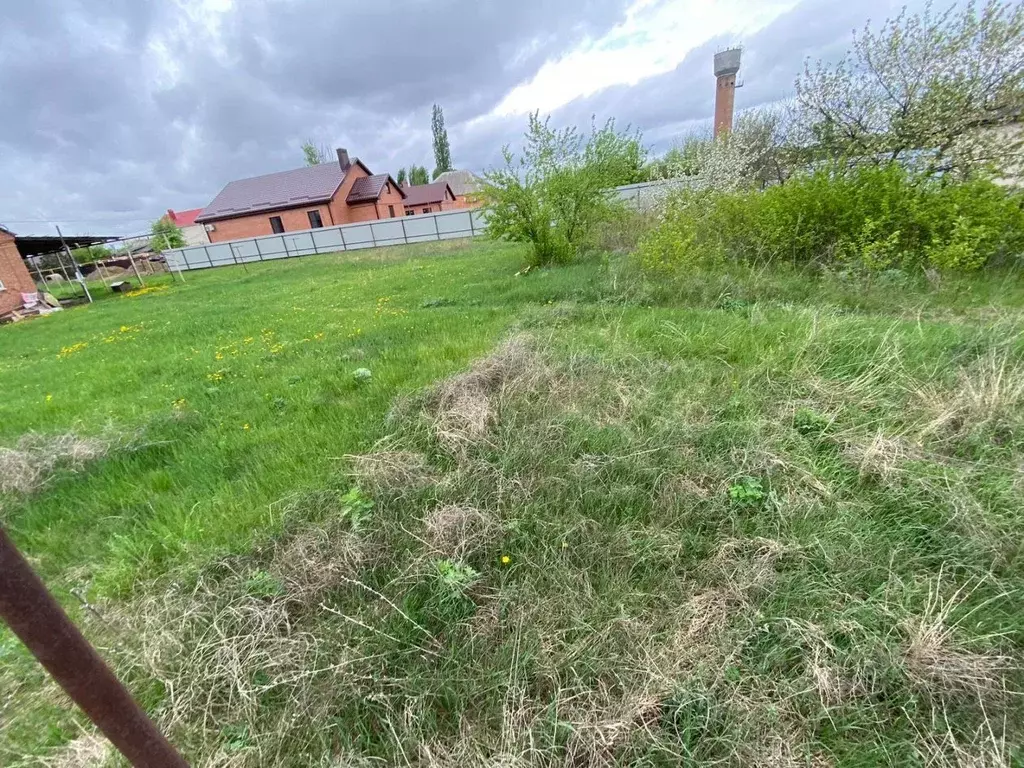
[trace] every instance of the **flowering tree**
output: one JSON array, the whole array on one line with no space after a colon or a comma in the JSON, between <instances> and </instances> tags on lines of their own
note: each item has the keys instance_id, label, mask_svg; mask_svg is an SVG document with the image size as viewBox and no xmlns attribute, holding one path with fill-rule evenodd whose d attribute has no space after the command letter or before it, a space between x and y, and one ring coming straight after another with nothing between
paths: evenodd
<instances>
[{"instance_id":1,"label":"flowering tree","mask_svg":"<svg viewBox=\"0 0 1024 768\"><path fill-rule=\"evenodd\" d=\"M986 0L980 7L972 1L934 16L928 6L922 14L909 14L906 9L875 32L869 25L854 40L853 47L837 65L808 64L796 84L801 117L812 132L814 145L824 156L856 163L904 162L930 174L953 174L963 177L986 170L999 175L1022 151L1022 132L1005 129L1024 115L1024 4L997 0Z\"/></svg>"}]
</instances>

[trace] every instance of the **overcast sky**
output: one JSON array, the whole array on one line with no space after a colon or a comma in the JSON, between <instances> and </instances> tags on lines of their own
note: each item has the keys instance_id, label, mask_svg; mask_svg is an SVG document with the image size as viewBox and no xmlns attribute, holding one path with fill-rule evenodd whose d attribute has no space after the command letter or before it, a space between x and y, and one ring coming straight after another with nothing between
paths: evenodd
<instances>
[{"instance_id":1,"label":"overcast sky","mask_svg":"<svg viewBox=\"0 0 1024 768\"><path fill-rule=\"evenodd\" d=\"M739 42L745 46L736 108L741 110L787 97L806 58L836 59L849 45L852 28L893 15L903 3L889 0L516 0L319 0L36 0L5 3L0 39L0 222L22 234L50 233L55 222L75 233L141 233L166 209L204 207L229 180L300 166L302 139L347 148L377 173L414 163L433 168L429 111L435 101L444 107L455 166L480 171L499 161L502 144L518 141L533 108L552 113L556 123L588 124L592 115L638 126L656 152L709 123L714 98L713 52Z\"/></svg>"}]
</instances>

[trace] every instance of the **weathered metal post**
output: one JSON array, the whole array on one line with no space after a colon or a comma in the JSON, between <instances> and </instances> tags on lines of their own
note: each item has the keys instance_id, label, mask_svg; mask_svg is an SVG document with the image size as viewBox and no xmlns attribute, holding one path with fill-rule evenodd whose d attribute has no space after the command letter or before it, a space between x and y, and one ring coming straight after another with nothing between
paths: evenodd
<instances>
[{"instance_id":1,"label":"weathered metal post","mask_svg":"<svg viewBox=\"0 0 1024 768\"><path fill-rule=\"evenodd\" d=\"M121 753L137 768L189 768L187 764L164 737L65 613L1 527L0 530L0 616L70 697L100 729Z\"/></svg>"}]
</instances>

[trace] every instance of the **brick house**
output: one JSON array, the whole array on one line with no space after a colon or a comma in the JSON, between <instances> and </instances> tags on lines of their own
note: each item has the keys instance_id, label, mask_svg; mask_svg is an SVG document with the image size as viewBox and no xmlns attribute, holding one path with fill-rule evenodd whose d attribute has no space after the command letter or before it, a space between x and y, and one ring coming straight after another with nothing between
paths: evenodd
<instances>
[{"instance_id":1,"label":"brick house","mask_svg":"<svg viewBox=\"0 0 1024 768\"><path fill-rule=\"evenodd\" d=\"M18 250L14 234L0 226L0 316L19 308L23 305L21 293L32 293L38 290Z\"/></svg>"},{"instance_id":2,"label":"brick house","mask_svg":"<svg viewBox=\"0 0 1024 768\"><path fill-rule=\"evenodd\" d=\"M197 216L203 211L202 207L183 211L176 212L168 208L164 218L175 224L182 232L186 245L191 246L203 245L210 242L204 225L196 222Z\"/></svg>"},{"instance_id":3,"label":"brick house","mask_svg":"<svg viewBox=\"0 0 1024 768\"><path fill-rule=\"evenodd\" d=\"M404 207L404 215L412 215L426 213L434 213L453 209L459 207L465 207L458 204L456 197L449 184L443 181L438 181L430 184L420 185L407 185L402 188L405 194Z\"/></svg>"},{"instance_id":4,"label":"brick house","mask_svg":"<svg viewBox=\"0 0 1024 768\"><path fill-rule=\"evenodd\" d=\"M337 149L338 161L230 182L194 220L204 226L212 243L216 242L403 216L405 194L388 174L373 174L358 158L351 163L346 149Z\"/></svg>"}]
</instances>

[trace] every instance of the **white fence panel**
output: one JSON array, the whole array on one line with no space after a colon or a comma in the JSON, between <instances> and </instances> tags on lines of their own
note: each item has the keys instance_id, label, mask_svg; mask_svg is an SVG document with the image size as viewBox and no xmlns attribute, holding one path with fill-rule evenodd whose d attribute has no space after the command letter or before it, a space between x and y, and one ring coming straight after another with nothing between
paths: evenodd
<instances>
[{"instance_id":1,"label":"white fence panel","mask_svg":"<svg viewBox=\"0 0 1024 768\"><path fill-rule=\"evenodd\" d=\"M285 258L289 255L282 236L270 236L266 237L256 238L254 241L262 260Z\"/></svg>"},{"instance_id":2,"label":"white fence panel","mask_svg":"<svg viewBox=\"0 0 1024 768\"><path fill-rule=\"evenodd\" d=\"M374 241L377 246L381 246L405 244L405 239L402 221L397 219L392 219L374 223L370 226L373 232Z\"/></svg>"},{"instance_id":3,"label":"white fence panel","mask_svg":"<svg viewBox=\"0 0 1024 768\"><path fill-rule=\"evenodd\" d=\"M486 211L480 208L455 210L300 231L165 251L169 266L176 270L190 270L324 253L479 236L485 233ZM700 179L675 179L628 185L613 189L616 198L641 210L657 206L670 192L683 187L701 185Z\"/></svg>"},{"instance_id":4,"label":"white fence panel","mask_svg":"<svg viewBox=\"0 0 1024 768\"><path fill-rule=\"evenodd\" d=\"M318 253L314 241L310 232L300 232L293 234L286 234L282 236L287 247L288 255L293 256L298 256L309 255Z\"/></svg>"},{"instance_id":5,"label":"white fence panel","mask_svg":"<svg viewBox=\"0 0 1024 768\"><path fill-rule=\"evenodd\" d=\"M341 228L332 228L328 229L319 229L312 232L314 244L320 252L328 252L345 250L345 246L342 239Z\"/></svg>"}]
</instances>

